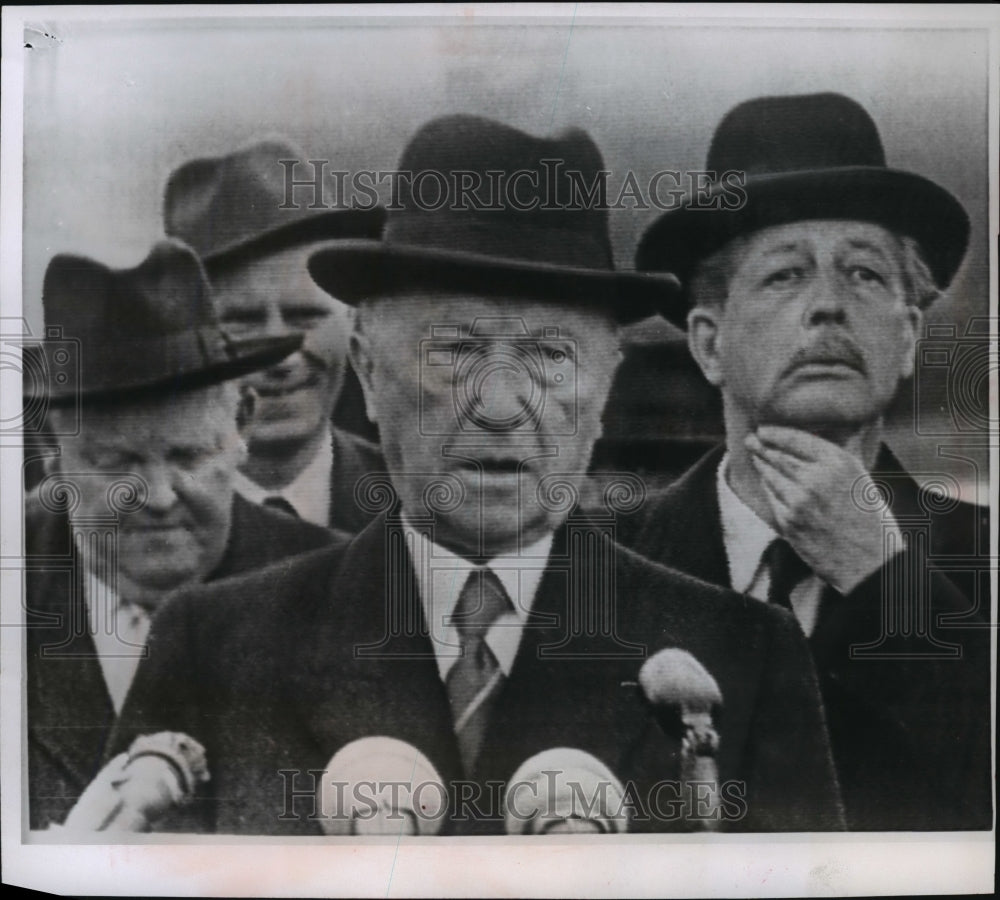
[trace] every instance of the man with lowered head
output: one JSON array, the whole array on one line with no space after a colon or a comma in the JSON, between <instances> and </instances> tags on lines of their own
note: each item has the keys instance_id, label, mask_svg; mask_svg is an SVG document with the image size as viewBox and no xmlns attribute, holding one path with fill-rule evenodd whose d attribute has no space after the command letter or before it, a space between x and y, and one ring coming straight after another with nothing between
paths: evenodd
<instances>
[{"instance_id":1,"label":"man with lowered head","mask_svg":"<svg viewBox=\"0 0 1000 900\"><path fill-rule=\"evenodd\" d=\"M715 132L706 169L745 172L745 205L736 210L683 208L665 213L644 235L638 253L638 268L677 271L687 280L690 311L675 316L704 375L722 394L727 439L659 497L650 498L629 543L649 558L794 611L815 657L849 828L863 830L990 828L989 628L975 616L973 593L937 567L984 567L988 533L984 510L922 490L883 443L883 420L903 381L911 375L923 311L954 278L968 239L968 217L950 193L919 175L887 167L877 127L860 104L839 94L757 98L731 109Z\"/></svg>"},{"instance_id":2,"label":"man with lowered head","mask_svg":"<svg viewBox=\"0 0 1000 900\"><path fill-rule=\"evenodd\" d=\"M168 728L204 743L212 781L194 798L195 828L255 833L365 830L371 817L342 815L356 788L404 768L445 787L446 811L433 826L451 834L503 832L505 813L497 801L507 785L518 795L506 815L509 830L682 830L697 826L670 801L692 788L695 757L717 770L709 794L724 799L703 817L724 830L816 830L842 827L840 804L808 651L791 615L658 567L615 544L613 516L586 516L577 504L618 359L618 328L674 301L674 278L618 273L613 268L606 210L567 202L558 210L533 208L528 197L431 210L405 189L391 209L383 241L336 241L312 255L309 270L320 286L358 308L351 349L371 417L380 428L390 482L367 484L367 499L385 510L342 551L320 552L282 568L182 598L163 613L151 641L151 667L129 702L120 747L137 734ZM546 161L557 159L589 180L604 167L597 146L579 129L541 139L491 120L458 115L429 121L402 153L400 171L452 173L529 172L539 186ZM530 788L549 772L587 788L587 778L610 790L591 816L528 809ZM155 673L165 668L192 673L182 696L164 697ZM253 603L255 628L232 613ZM417 830L433 830L415 800Z\"/></svg>"},{"instance_id":3,"label":"man with lowered head","mask_svg":"<svg viewBox=\"0 0 1000 900\"><path fill-rule=\"evenodd\" d=\"M112 725L143 657L151 615L182 588L234 574L336 541L330 531L257 506L233 494L233 476L246 451L244 436L252 414L252 399L243 395L235 379L293 353L301 339L290 335L238 347L224 336L215 319L208 284L196 255L181 244L163 241L135 269L115 270L88 258L59 254L48 264L43 293L45 325L79 341L79 379L53 380L47 401L60 448L50 474L26 500L27 610L27 672L30 824L36 829L59 823L100 768ZM43 348L57 377L73 369L60 356L68 353L65 341Z\"/></svg>"}]
</instances>

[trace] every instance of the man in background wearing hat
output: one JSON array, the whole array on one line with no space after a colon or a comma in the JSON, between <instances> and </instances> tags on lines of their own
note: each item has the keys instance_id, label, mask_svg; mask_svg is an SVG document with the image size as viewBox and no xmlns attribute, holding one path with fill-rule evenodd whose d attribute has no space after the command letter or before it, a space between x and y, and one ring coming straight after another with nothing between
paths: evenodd
<instances>
[{"instance_id":1,"label":"man in background wearing hat","mask_svg":"<svg viewBox=\"0 0 1000 900\"><path fill-rule=\"evenodd\" d=\"M302 338L286 335L237 346L218 329L203 268L190 248L164 241L136 269L114 270L89 259L59 254L48 265L43 292L45 323L80 341L82 382L53 380L47 402L61 442L55 469L26 500L28 699L30 825L36 829L59 823L100 768L109 732L140 662L152 613L179 589L233 574L339 540L327 530L248 503L233 494L233 476L245 453L243 436L253 410L234 379L277 362L297 349ZM78 402L80 406L80 434L74 433Z\"/></svg>"},{"instance_id":2,"label":"man in background wearing hat","mask_svg":"<svg viewBox=\"0 0 1000 900\"><path fill-rule=\"evenodd\" d=\"M164 215L166 232L188 243L201 255L214 289L221 323L237 339L300 333L305 336L301 348L277 364L244 379L257 395L257 413L249 435L249 455L237 478L236 489L248 499L282 508L314 523L354 533L370 519L355 501L354 488L360 477L384 467L376 448L359 436L332 425L332 415L344 382L352 312L347 306L318 288L308 275L305 261L318 240L337 238L378 238L384 219L383 209L313 209L311 199L297 199L286 183L286 165L295 180L303 177L293 167L304 160L300 150L282 140L272 139L253 143L224 156L191 160L172 173L166 185Z\"/></svg>"},{"instance_id":3,"label":"man in background wearing hat","mask_svg":"<svg viewBox=\"0 0 1000 900\"><path fill-rule=\"evenodd\" d=\"M649 558L793 610L810 642L821 686L850 829L868 830L990 828L989 632L975 617L974 603L926 559L986 554L988 534L982 509L925 495L882 442L882 421L903 380L913 373L915 348L924 309L952 279L965 251L969 221L952 195L919 175L887 168L877 128L862 106L838 94L757 98L733 108L716 130L705 168L715 172L745 172L746 203L740 210L683 208L666 213L643 235L637 268L677 272L687 284L691 312L674 320L688 331L690 349L708 379L722 393L727 443L706 456L661 496L650 498L629 543ZM912 529L904 540L904 527L930 525L930 546Z\"/></svg>"},{"instance_id":4,"label":"man in background wearing hat","mask_svg":"<svg viewBox=\"0 0 1000 900\"><path fill-rule=\"evenodd\" d=\"M474 808L455 806L444 828L452 833L503 831L503 811L489 799L534 754L555 748L578 760L580 750L639 795L634 829L680 831L691 825L653 786L676 785L687 743L656 715L666 694L682 704L720 702L718 778L746 799L714 825L727 830L813 830L841 828L840 804L807 647L791 616L658 567L613 543L613 523L584 515L571 496L586 489L586 471L619 355L617 328L674 299L676 279L614 272L606 209L567 202L568 181L542 187L543 164L556 158L590 182L604 166L594 141L579 129L545 140L489 120L459 114L432 121L419 130L402 155L399 171L450 173L522 173L518 206L489 199L431 210L405 188L391 208L384 240L335 242L311 256L309 270L323 288L359 307L351 349L371 417L379 425L391 483L374 485L367 496L386 510L342 551L318 552L296 563L178 599L156 623L149 662L124 714L120 749L135 735L171 728L204 743L212 780L194 806L206 828L221 832L316 833L322 821L310 816L318 771L354 741L381 735L411 744L414 771L436 770L447 790L464 779L480 789ZM157 672L195 672L180 695L164 696ZM231 611L248 603L273 626L251 633ZM388 771L375 753L364 757L360 774L378 783ZM686 664L642 667L666 648L676 648ZM551 187L561 194L563 209L532 209ZM337 768L322 777L335 783L345 774Z\"/></svg>"}]
</instances>

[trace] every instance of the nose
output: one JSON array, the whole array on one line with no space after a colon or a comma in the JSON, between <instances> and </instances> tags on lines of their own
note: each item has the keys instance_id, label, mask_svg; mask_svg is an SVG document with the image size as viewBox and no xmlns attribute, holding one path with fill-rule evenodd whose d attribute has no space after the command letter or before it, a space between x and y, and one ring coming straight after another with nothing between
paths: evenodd
<instances>
[{"instance_id":1,"label":"nose","mask_svg":"<svg viewBox=\"0 0 1000 900\"><path fill-rule=\"evenodd\" d=\"M147 495L145 509L152 514L164 514L170 510L177 501L176 479L177 474L172 467L163 463L147 465L141 474L146 483Z\"/></svg>"},{"instance_id":2,"label":"nose","mask_svg":"<svg viewBox=\"0 0 1000 900\"><path fill-rule=\"evenodd\" d=\"M268 337L282 337L297 333L295 329L291 328L285 320L281 310L275 305L270 305L267 309L267 313L262 332L263 336Z\"/></svg>"},{"instance_id":3,"label":"nose","mask_svg":"<svg viewBox=\"0 0 1000 900\"><path fill-rule=\"evenodd\" d=\"M843 325L846 321L846 310L844 299L847 288L836 272L820 269L817 273L812 286L805 312L805 323L809 326L832 324Z\"/></svg>"},{"instance_id":4,"label":"nose","mask_svg":"<svg viewBox=\"0 0 1000 900\"><path fill-rule=\"evenodd\" d=\"M497 373L493 387L492 414L505 420L531 422L540 398L537 396L542 386L532 376L530 372L507 368Z\"/></svg>"},{"instance_id":5,"label":"nose","mask_svg":"<svg viewBox=\"0 0 1000 900\"><path fill-rule=\"evenodd\" d=\"M273 307L268 309L268 314L262 334L266 337L277 338L303 333L301 331L288 325L279 309ZM301 349L270 366L265 373L273 377L283 378L288 377L303 360Z\"/></svg>"},{"instance_id":6,"label":"nose","mask_svg":"<svg viewBox=\"0 0 1000 900\"><path fill-rule=\"evenodd\" d=\"M486 431L496 432L520 430L526 427L534 427L541 403L545 399L540 396L542 386L532 373L509 359L495 358L481 366L466 379L463 390L472 420Z\"/></svg>"}]
</instances>

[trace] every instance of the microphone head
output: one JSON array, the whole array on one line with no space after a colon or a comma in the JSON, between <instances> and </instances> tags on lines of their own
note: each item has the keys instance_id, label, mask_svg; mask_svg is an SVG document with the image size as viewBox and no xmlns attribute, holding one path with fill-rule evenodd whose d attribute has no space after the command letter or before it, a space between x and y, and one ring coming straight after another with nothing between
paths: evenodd
<instances>
[{"instance_id":1,"label":"microphone head","mask_svg":"<svg viewBox=\"0 0 1000 900\"><path fill-rule=\"evenodd\" d=\"M722 694L716 681L691 653L677 648L667 648L656 653L644 663L639 673L639 684L646 697L654 706L680 709L685 713L710 713L722 704Z\"/></svg>"},{"instance_id":2,"label":"microphone head","mask_svg":"<svg viewBox=\"0 0 1000 900\"><path fill-rule=\"evenodd\" d=\"M318 791L321 828L329 835L386 834L398 835L403 834L433 835L439 832L448 813L448 794L442 779L429 759L419 750L407 742L384 736L370 736L353 741L341 748L328 763Z\"/></svg>"},{"instance_id":3,"label":"microphone head","mask_svg":"<svg viewBox=\"0 0 1000 900\"><path fill-rule=\"evenodd\" d=\"M573 833L625 833L628 829L628 808L624 803L625 792L622 783L603 762L587 752L573 748L553 748L532 756L521 765L507 783L505 823L506 833L511 835Z\"/></svg>"}]
</instances>

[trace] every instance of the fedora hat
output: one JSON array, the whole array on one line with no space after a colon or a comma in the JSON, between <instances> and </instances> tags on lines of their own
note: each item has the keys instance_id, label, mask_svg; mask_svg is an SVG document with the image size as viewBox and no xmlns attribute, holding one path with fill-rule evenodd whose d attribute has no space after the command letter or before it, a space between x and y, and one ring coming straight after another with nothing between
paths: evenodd
<instances>
[{"instance_id":1,"label":"fedora hat","mask_svg":"<svg viewBox=\"0 0 1000 900\"><path fill-rule=\"evenodd\" d=\"M158 242L136 268L116 270L86 257L61 254L50 260L43 283L43 305L46 330L59 329L64 340L43 349L65 352L65 338L79 341L79 378L52 379L46 386L49 402L58 405L83 400L103 400L164 391L178 391L223 381L272 365L297 350L303 340L300 334L236 343L225 334L216 320L209 283L198 257L184 244L171 240Z\"/></svg>"},{"instance_id":2,"label":"fedora hat","mask_svg":"<svg viewBox=\"0 0 1000 900\"><path fill-rule=\"evenodd\" d=\"M878 129L867 111L856 100L834 93L754 98L731 109L716 128L705 164L715 181L703 197L687 198L683 206L663 214L646 230L637 248L636 267L641 270L670 270L686 282L698 262L736 236L766 227L809 219L848 219L874 223L918 241L936 283L944 289L951 281L966 251L970 222L961 204L946 190L923 176L888 167ZM745 173L745 203L733 210L735 193L722 179L726 173Z\"/></svg>"},{"instance_id":3,"label":"fedora hat","mask_svg":"<svg viewBox=\"0 0 1000 900\"><path fill-rule=\"evenodd\" d=\"M210 271L293 246L333 238L378 238L386 215L382 208L364 209L355 208L311 209L311 200L286 197L286 167L281 161L307 162L298 147L281 138L271 138L249 144L223 156L200 158L184 163L169 176L164 195L164 225L166 233L187 243L199 254Z\"/></svg>"},{"instance_id":4,"label":"fedora hat","mask_svg":"<svg viewBox=\"0 0 1000 900\"><path fill-rule=\"evenodd\" d=\"M309 270L320 287L347 303L424 288L533 297L577 303L604 303L623 321L632 321L656 313L679 293L679 284L673 276L614 271L606 203L581 197L574 186L591 185L603 170L603 159L593 140L583 130L571 129L551 138L538 138L496 121L469 115L453 115L432 120L419 129L401 155L398 171L411 177L398 180L381 241L340 241L319 247L309 260Z\"/></svg>"}]
</instances>

